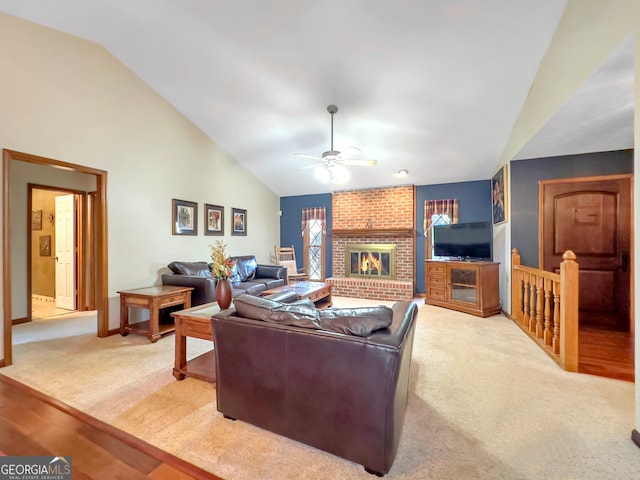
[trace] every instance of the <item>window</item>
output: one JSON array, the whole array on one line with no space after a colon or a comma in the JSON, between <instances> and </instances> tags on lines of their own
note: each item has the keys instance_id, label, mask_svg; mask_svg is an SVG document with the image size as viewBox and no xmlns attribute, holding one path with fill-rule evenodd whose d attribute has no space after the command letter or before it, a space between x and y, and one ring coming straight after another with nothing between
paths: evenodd
<instances>
[{"instance_id":1,"label":"window","mask_svg":"<svg viewBox=\"0 0 640 480\"><path fill-rule=\"evenodd\" d=\"M433 258L433 244L432 225L437 224L453 224L458 223L458 199L442 199L440 200L425 200L424 205L424 226L425 248L424 250L426 258Z\"/></svg>"},{"instance_id":2,"label":"window","mask_svg":"<svg viewBox=\"0 0 640 480\"><path fill-rule=\"evenodd\" d=\"M302 209L302 232L304 243L304 268L310 280L322 281L325 277L325 240L326 232L325 228L326 220L326 211L324 207L316 207Z\"/></svg>"},{"instance_id":3,"label":"window","mask_svg":"<svg viewBox=\"0 0 640 480\"><path fill-rule=\"evenodd\" d=\"M314 280L319 281L324 279L324 254L323 256L324 246L323 223L321 220L314 219L307 221L307 230L305 233L305 267L309 276L309 280Z\"/></svg>"},{"instance_id":4,"label":"window","mask_svg":"<svg viewBox=\"0 0 640 480\"><path fill-rule=\"evenodd\" d=\"M447 214L434 214L431 218L431 226L444 225L452 224L451 220ZM434 253L434 242L433 244L434 235L429 235L430 241L430 247L431 253L430 258L437 258Z\"/></svg>"}]
</instances>

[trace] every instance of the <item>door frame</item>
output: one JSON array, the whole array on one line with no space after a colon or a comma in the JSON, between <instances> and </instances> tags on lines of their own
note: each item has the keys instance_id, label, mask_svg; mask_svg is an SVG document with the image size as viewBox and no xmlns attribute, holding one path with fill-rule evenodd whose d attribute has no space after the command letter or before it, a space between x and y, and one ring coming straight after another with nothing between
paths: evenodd
<instances>
[{"instance_id":1,"label":"door frame","mask_svg":"<svg viewBox=\"0 0 640 480\"><path fill-rule=\"evenodd\" d=\"M629 183L630 200L630 245L629 252L630 258L629 263L630 267L629 272L630 303L629 307L630 315L629 323L630 333L633 335L635 331L635 297L634 293L635 289L634 278L634 235L634 199L633 174L617 174L613 175L608 175L581 177L552 179L539 181L538 202L538 253L539 269L544 269L544 189L546 185L565 183L578 183L628 179Z\"/></svg>"},{"instance_id":2,"label":"door frame","mask_svg":"<svg viewBox=\"0 0 640 480\"><path fill-rule=\"evenodd\" d=\"M82 300L85 298L87 289L91 282L85 271L87 246L85 245L87 237L86 233L88 225L87 218L88 214L87 203L88 192L66 188L38 184L28 183L27 186L28 191L27 214L33 210L32 205L32 194L33 190L44 190L68 194L72 194L76 196L76 202L74 213L76 224L76 230L74 238L74 244L77 249L76 258L76 266L74 274L76 279L76 310L87 310L86 306L87 302ZM32 320L32 263L31 254L27 258L27 316L25 321L28 322ZM27 251L30 253L33 247L32 237L29 230L27 237ZM11 319L13 324L22 322Z\"/></svg>"},{"instance_id":3,"label":"door frame","mask_svg":"<svg viewBox=\"0 0 640 480\"><path fill-rule=\"evenodd\" d=\"M108 337L108 243L107 220L107 172L102 170L11 150L3 149L3 171L2 192L3 206L2 237L3 243L2 250L3 265L2 269L3 289L3 308L4 360L0 359L0 366L7 366L12 364L12 307L11 243L10 228L11 223L10 186L10 165L13 160L60 168L96 176L95 217L93 246L95 247L96 262L95 295L97 318L97 337Z\"/></svg>"}]
</instances>

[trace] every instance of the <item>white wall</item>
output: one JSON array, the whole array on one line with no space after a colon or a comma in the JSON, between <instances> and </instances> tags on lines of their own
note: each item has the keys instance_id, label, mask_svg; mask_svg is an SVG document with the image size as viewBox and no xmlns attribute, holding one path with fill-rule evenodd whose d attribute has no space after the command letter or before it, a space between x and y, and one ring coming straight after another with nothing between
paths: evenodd
<instances>
[{"instance_id":1,"label":"white wall","mask_svg":"<svg viewBox=\"0 0 640 480\"><path fill-rule=\"evenodd\" d=\"M640 3L636 0L569 0L568 5L511 135L502 159L507 161L516 154L580 86L589 75L598 68L610 53L618 47L631 32L635 32L635 73L634 84L635 98L634 129L634 146L638 146L640 142L640 109L638 103L640 96ZM635 288L634 293L634 303L635 345L640 346L640 324L635 312L635 306L640 305L640 264L638 260L640 253L640 235L634 234L634 252L633 267ZM635 428L640 431L640 386L636 380L636 417ZM640 225L640 195L634 195L634 225ZM634 155L634 172L640 171L640 157L636 147ZM636 348L636 373L640 368L640 348ZM634 191L638 191L638 179L635 175Z\"/></svg>"},{"instance_id":2,"label":"white wall","mask_svg":"<svg viewBox=\"0 0 640 480\"><path fill-rule=\"evenodd\" d=\"M208 260L209 245L216 237L204 237L203 204L210 203L225 206L225 240L230 254L256 254L260 262L268 262L274 244L279 244L279 198L103 48L93 43L0 13L0 147L100 169L108 172L107 192L109 283L108 288L110 303L109 328L116 328L119 323L118 290L145 286L160 283L159 274L171 260ZM198 202L198 236L171 236L171 198ZM231 237L229 221L232 207L247 209L247 237ZM12 215L27 217L27 212L13 211ZM21 258L12 258L13 265L20 265ZM24 254L19 249L12 253L19 257Z\"/></svg>"}]
</instances>

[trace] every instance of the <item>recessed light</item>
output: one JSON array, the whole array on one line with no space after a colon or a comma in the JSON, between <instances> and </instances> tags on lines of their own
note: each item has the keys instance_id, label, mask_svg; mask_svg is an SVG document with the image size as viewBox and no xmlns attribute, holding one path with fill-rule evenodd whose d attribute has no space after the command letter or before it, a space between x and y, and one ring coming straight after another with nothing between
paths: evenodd
<instances>
[{"instance_id":1,"label":"recessed light","mask_svg":"<svg viewBox=\"0 0 640 480\"><path fill-rule=\"evenodd\" d=\"M404 177L408 175L409 174L409 170L407 169L402 169L397 172L398 175Z\"/></svg>"}]
</instances>

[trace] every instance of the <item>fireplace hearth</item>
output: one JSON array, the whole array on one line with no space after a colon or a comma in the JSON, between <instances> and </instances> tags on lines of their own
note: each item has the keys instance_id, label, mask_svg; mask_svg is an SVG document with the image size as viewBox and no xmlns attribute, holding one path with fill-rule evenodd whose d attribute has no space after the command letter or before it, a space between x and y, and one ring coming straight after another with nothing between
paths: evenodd
<instances>
[{"instance_id":1,"label":"fireplace hearth","mask_svg":"<svg viewBox=\"0 0 640 480\"><path fill-rule=\"evenodd\" d=\"M345 276L349 278L369 278L391 280L396 280L396 256L397 246L393 244L349 244L345 246Z\"/></svg>"}]
</instances>

